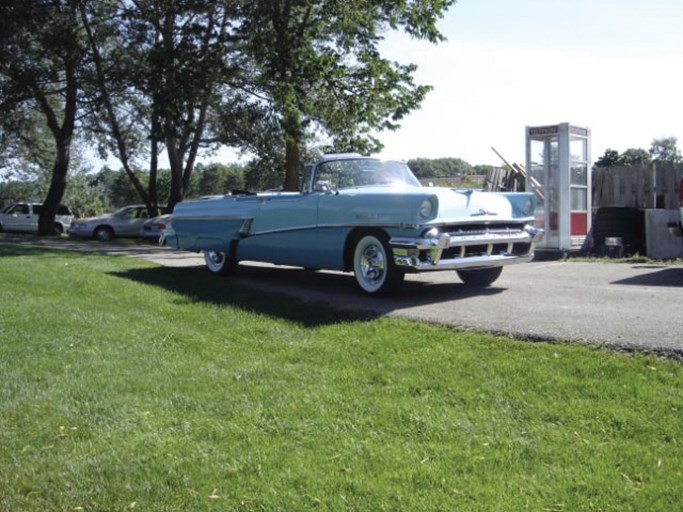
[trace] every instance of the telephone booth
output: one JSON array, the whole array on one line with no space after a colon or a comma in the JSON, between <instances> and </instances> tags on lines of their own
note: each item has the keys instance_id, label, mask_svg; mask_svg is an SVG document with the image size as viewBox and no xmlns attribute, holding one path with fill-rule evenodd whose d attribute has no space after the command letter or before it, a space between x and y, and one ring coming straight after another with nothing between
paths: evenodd
<instances>
[{"instance_id":1,"label":"telephone booth","mask_svg":"<svg viewBox=\"0 0 683 512\"><path fill-rule=\"evenodd\" d=\"M526 167L527 171L526 190L535 192L537 202L536 226L545 229L545 239L536 247L540 250L568 252L579 250L583 244L591 225L590 129L562 123L557 125L526 127Z\"/></svg>"}]
</instances>

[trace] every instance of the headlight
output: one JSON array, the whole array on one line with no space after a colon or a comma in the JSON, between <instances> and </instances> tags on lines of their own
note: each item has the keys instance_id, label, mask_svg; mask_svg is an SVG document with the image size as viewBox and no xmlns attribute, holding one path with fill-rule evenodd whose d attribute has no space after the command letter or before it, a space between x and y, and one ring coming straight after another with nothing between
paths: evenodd
<instances>
[{"instance_id":1,"label":"headlight","mask_svg":"<svg viewBox=\"0 0 683 512\"><path fill-rule=\"evenodd\" d=\"M425 200L424 200L420 207L419 212L420 217L425 218L425 219L431 217L434 209L432 202L428 199L427 199Z\"/></svg>"},{"instance_id":2,"label":"headlight","mask_svg":"<svg viewBox=\"0 0 683 512\"><path fill-rule=\"evenodd\" d=\"M423 234L424 239L425 238L430 239L435 239L439 238L440 234L439 230L436 228L432 228Z\"/></svg>"}]
</instances>

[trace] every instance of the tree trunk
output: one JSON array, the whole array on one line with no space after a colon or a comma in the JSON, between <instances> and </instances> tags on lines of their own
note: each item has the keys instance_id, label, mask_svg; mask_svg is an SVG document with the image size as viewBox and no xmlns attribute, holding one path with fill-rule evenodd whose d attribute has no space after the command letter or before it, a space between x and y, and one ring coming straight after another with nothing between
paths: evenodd
<instances>
[{"instance_id":1,"label":"tree trunk","mask_svg":"<svg viewBox=\"0 0 683 512\"><path fill-rule=\"evenodd\" d=\"M55 226L55 217L66 188L66 182L70 159L70 148L74 130L77 111L77 100L78 86L76 74L77 57L73 54L64 59L66 80L64 109L61 125L57 116L47 97L35 82L32 86L35 98L47 120L47 124L55 140L56 152L50 186L39 217L38 230L38 235L53 235L57 234Z\"/></svg>"},{"instance_id":2,"label":"tree trunk","mask_svg":"<svg viewBox=\"0 0 683 512\"><path fill-rule=\"evenodd\" d=\"M185 192L183 185L183 163L177 148L177 139L174 137L167 137L166 142L171 174L171 184L168 205L169 209L173 209L175 205L183 200Z\"/></svg>"},{"instance_id":3,"label":"tree trunk","mask_svg":"<svg viewBox=\"0 0 683 512\"><path fill-rule=\"evenodd\" d=\"M70 152L71 136L66 137L61 137L61 140L57 140L57 149L53 167L50 186L39 217L38 228L38 234L43 236L60 234L56 231L55 221L55 217L65 191L70 158Z\"/></svg>"},{"instance_id":4,"label":"tree trunk","mask_svg":"<svg viewBox=\"0 0 683 512\"><path fill-rule=\"evenodd\" d=\"M301 165L301 149L302 133L300 113L295 107L290 106L286 108L284 124L285 124L285 178L283 187L284 191L299 191L299 176Z\"/></svg>"}]
</instances>

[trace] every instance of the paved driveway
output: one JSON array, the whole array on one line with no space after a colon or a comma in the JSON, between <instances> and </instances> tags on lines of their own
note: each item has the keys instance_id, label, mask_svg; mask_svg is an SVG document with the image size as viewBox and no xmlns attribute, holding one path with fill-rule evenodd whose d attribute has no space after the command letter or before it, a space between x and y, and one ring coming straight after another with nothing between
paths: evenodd
<instances>
[{"instance_id":1,"label":"paved driveway","mask_svg":"<svg viewBox=\"0 0 683 512\"><path fill-rule=\"evenodd\" d=\"M391 299L374 299L360 295L350 274L318 272L258 265L241 265L239 275L228 279L265 290L279 292L309 301L323 302L342 309L359 309L395 316L401 316L512 335L527 339L554 339L604 343L627 347L683 353L683 266L640 265L572 262L536 262L506 268L498 281L490 288L474 291L462 285L453 271L408 276L399 296Z\"/></svg>"},{"instance_id":2,"label":"paved driveway","mask_svg":"<svg viewBox=\"0 0 683 512\"><path fill-rule=\"evenodd\" d=\"M441 272L408 276L398 297L390 299L375 299L364 296L357 291L352 275L336 272L313 272L295 268L256 264L241 264L237 276L226 278L226 286L232 281L259 289L281 293L307 301L328 304L339 309L359 309L392 316L401 316L506 334L528 339L554 339L590 342L661 351L683 355L683 266L545 261L507 267L498 281L490 288L477 291L469 290L462 285L454 272ZM58 245L72 250L93 250L114 254L132 254L170 267L191 267L203 265L203 258L197 255L148 245L110 244L62 241Z\"/></svg>"}]
</instances>

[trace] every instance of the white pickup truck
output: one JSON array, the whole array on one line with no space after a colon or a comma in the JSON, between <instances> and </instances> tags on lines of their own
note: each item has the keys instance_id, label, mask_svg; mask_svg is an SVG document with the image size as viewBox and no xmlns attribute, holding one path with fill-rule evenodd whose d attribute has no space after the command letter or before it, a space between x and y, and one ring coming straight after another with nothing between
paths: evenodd
<instances>
[{"instance_id":1,"label":"white pickup truck","mask_svg":"<svg viewBox=\"0 0 683 512\"><path fill-rule=\"evenodd\" d=\"M25 232L38 233L38 221L42 205L43 204L37 203L19 202L14 204L3 210L0 214L0 229L9 232ZM73 217L71 210L66 206L59 206L55 218L55 227L58 233L65 233L69 230Z\"/></svg>"},{"instance_id":2,"label":"white pickup truck","mask_svg":"<svg viewBox=\"0 0 683 512\"><path fill-rule=\"evenodd\" d=\"M668 223L668 227L671 234L675 236L683 236L683 177L679 184L679 217L677 222L672 222Z\"/></svg>"}]
</instances>

